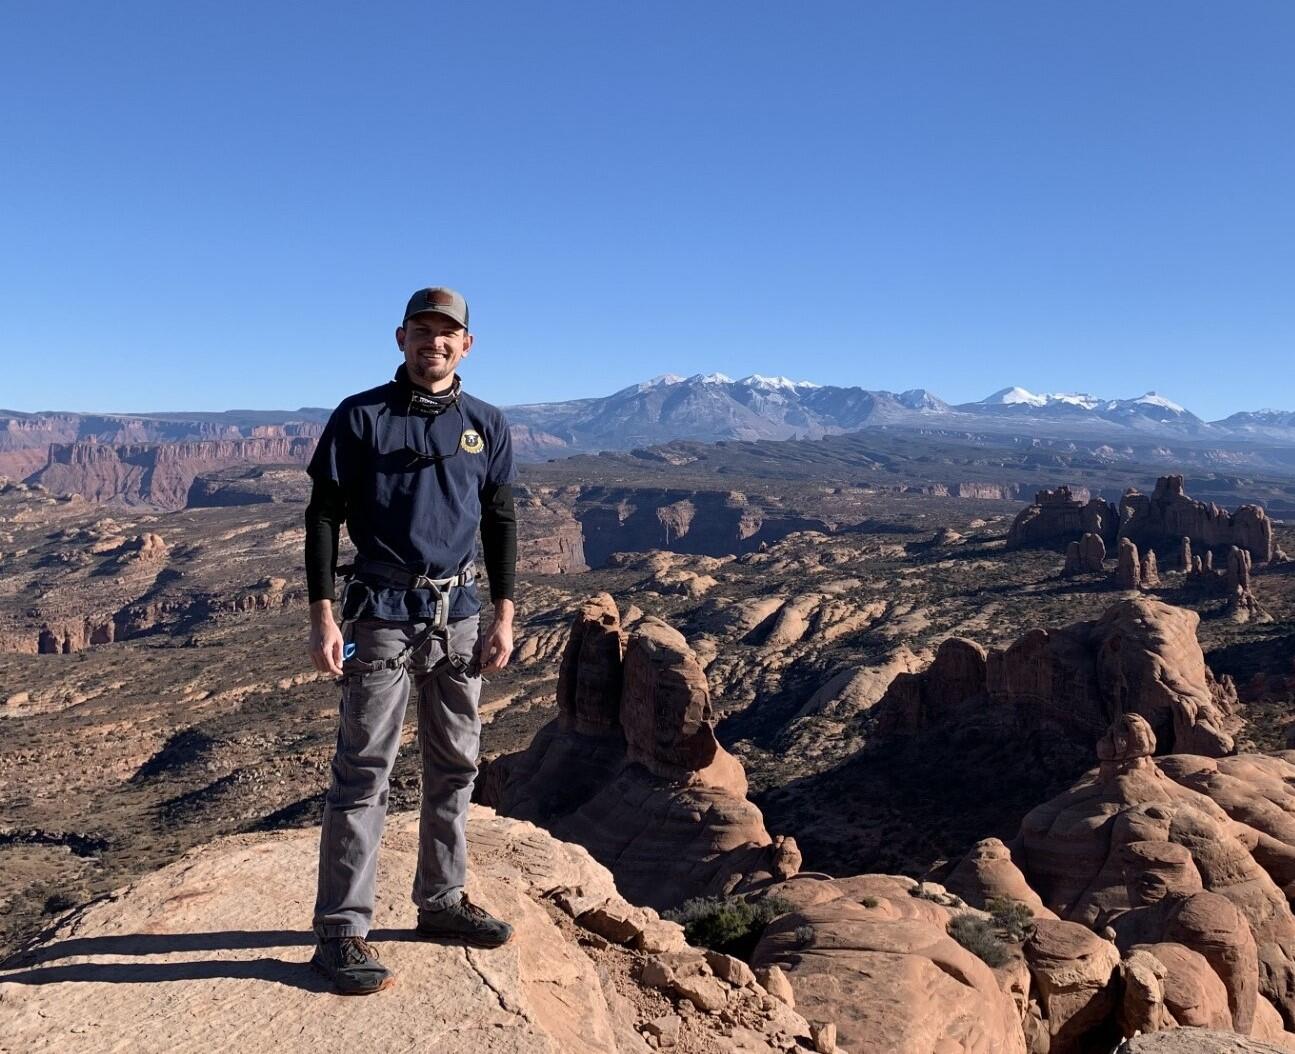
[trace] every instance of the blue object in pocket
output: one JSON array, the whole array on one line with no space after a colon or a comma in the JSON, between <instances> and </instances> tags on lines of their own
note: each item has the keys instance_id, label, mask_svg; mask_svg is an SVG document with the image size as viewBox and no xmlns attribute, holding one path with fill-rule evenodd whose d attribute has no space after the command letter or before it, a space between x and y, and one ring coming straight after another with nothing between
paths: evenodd
<instances>
[{"instance_id":1,"label":"blue object in pocket","mask_svg":"<svg viewBox=\"0 0 1295 1054\"><path fill-rule=\"evenodd\" d=\"M354 658L356 651L356 644L353 642L344 643L343 654L343 661Z\"/></svg>"}]
</instances>

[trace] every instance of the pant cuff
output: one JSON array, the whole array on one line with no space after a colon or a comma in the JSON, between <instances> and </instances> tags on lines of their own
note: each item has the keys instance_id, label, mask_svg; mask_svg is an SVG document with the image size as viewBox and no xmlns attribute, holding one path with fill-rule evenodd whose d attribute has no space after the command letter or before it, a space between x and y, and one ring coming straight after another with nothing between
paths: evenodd
<instances>
[{"instance_id":1,"label":"pant cuff","mask_svg":"<svg viewBox=\"0 0 1295 1054\"><path fill-rule=\"evenodd\" d=\"M315 924L313 928L316 936L322 939L326 939L355 936L363 938L367 935L367 929L351 924Z\"/></svg>"},{"instance_id":2,"label":"pant cuff","mask_svg":"<svg viewBox=\"0 0 1295 1054\"><path fill-rule=\"evenodd\" d=\"M438 911L458 902L463 892L463 886L455 886L429 897L425 897L414 901L419 910L428 911Z\"/></svg>"}]
</instances>

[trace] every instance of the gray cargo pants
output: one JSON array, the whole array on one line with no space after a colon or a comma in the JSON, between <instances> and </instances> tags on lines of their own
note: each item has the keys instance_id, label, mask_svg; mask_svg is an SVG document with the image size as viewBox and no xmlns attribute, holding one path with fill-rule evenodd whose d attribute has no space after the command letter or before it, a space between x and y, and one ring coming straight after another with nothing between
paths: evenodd
<instances>
[{"instance_id":1,"label":"gray cargo pants","mask_svg":"<svg viewBox=\"0 0 1295 1054\"><path fill-rule=\"evenodd\" d=\"M435 634L411 657L408 667L359 672L353 662L395 657L428 623L359 619L348 627L346 637L356 645L355 657L344 664L339 727L330 788L327 792L322 826L314 928L319 937L366 936L372 921L378 848L387 810L390 773L398 751L412 677L416 691L422 791L418 861L413 886L413 901L420 910L443 907L459 898L466 876L466 819L477 766L480 731L478 708L481 680L442 660L444 649L441 634ZM449 623L450 650L468 661L477 642L479 617L475 616Z\"/></svg>"}]
</instances>

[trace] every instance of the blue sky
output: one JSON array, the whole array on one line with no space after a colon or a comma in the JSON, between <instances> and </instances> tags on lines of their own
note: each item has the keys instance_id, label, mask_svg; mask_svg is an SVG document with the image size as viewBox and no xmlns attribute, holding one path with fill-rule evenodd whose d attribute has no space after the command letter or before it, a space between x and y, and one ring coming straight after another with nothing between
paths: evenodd
<instances>
[{"instance_id":1,"label":"blue sky","mask_svg":"<svg viewBox=\"0 0 1295 1054\"><path fill-rule=\"evenodd\" d=\"M535 4L67 3L5 4L0 27L0 408L128 411L323 406L387 378L398 360L391 334L409 292L426 283L454 284L470 299L477 344L463 371L469 389L499 404L599 395L663 372L761 373L877 388L925 387L956 403L1011 384L1124 398L1155 388L1208 418L1267 405L1295 410L1295 63L1295 4L1268 2L1012 2Z\"/></svg>"}]
</instances>

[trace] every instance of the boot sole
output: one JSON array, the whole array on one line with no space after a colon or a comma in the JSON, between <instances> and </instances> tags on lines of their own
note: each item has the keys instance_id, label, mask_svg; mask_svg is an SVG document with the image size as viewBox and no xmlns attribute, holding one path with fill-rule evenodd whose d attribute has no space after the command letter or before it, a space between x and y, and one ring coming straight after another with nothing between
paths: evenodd
<instances>
[{"instance_id":1,"label":"boot sole","mask_svg":"<svg viewBox=\"0 0 1295 1054\"><path fill-rule=\"evenodd\" d=\"M438 940L468 945L476 948L487 949L502 947L512 942L517 932L513 930L504 941L490 941L477 939L461 933L453 932L430 932L416 927L414 932L419 936L431 940Z\"/></svg>"},{"instance_id":2,"label":"boot sole","mask_svg":"<svg viewBox=\"0 0 1295 1054\"><path fill-rule=\"evenodd\" d=\"M312 959L310 963L311 968L333 984L334 994L350 996L358 996L375 994L388 989L396 984L396 977L392 975L387 976L379 985L372 988L357 988L347 989L340 986L337 982L320 963Z\"/></svg>"}]
</instances>

